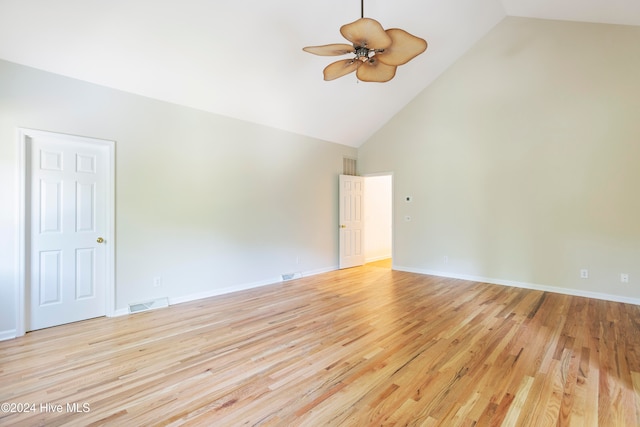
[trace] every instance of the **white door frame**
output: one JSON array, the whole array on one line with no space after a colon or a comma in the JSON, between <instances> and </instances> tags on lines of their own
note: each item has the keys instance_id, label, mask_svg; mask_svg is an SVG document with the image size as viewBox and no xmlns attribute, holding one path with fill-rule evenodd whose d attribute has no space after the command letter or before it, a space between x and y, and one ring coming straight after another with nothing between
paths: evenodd
<instances>
[{"instance_id":1,"label":"white door frame","mask_svg":"<svg viewBox=\"0 0 640 427\"><path fill-rule=\"evenodd\" d=\"M16 336L21 336L26 333L27 315L26 299L27 281L27 258L30 251L29 242L27 235L26 214L30 211L28 191L26 184L29 167L27 160L27 147L30 137L41 135L51 135L56 133L23 128L18 128L19 162L18 169L19 173L18 182L19 186L18 221L19 235L17 241L18 267L18 277L15 286L16 301L15 305L16 323ZM106 249L106 302L105 312L108 317L114 316L115 312L115 142L106 140L63 134L57 133L77 142L93 144L107 148L107 175L106 179L107 205L105 239L110 243Z\"/></svg>"}]
</instances>

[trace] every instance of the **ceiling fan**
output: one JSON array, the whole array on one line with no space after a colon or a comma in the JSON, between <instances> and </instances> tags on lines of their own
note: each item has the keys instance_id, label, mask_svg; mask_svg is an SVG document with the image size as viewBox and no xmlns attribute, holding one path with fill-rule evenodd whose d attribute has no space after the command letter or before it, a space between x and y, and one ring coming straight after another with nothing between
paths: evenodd
<instances>
[{"instance_id":1,"label":"ceiling fan","mask_svg":"<svg viewBox=\"0 0 640 427\"><path fill-rule=\"evenodd\" d=\"M327 66L323 72L325 81L333 80L355 71L358 79L367 82L387 82L395 76L397 66L405 64L426 50L427 42L423 39L415 36L401 29L393 28L385 31L381 24L376 20L364 17L364 0L361 0L361 18L340 28L341 33L352 45L342 43L304 47L303 51L322 56L335 56L349 54L356 54L353 58L337 61Z\"/></svg>"}]
</instances>

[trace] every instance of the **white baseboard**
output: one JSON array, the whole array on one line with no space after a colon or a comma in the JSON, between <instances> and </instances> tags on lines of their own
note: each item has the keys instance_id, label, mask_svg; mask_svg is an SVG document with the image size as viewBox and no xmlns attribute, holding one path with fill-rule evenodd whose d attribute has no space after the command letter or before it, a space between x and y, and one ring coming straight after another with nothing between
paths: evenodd
<instances>
[{"instance_id":1,"label":"white baseboard","mask_svg":"<svg viewBox=\"0 0 640 427\"><path fill-rule=\"evenodd\" d=\"M170 305L178 304L226 294L275 284L282 283L282 277L278 277L276 278L268 279L261 281L251 283L241 284L223 288L216 289L200 293L171 298L169 299ZM302 278L337 270L339 266L333 266L331 267L325 268L303 272L301 274Z\"/></svg>"},{"instance_id":2,"label":"white baseboard","mask_svg":"<svg viewBox=\"0 0 640 427\"><path fill-rule=\"evenodd\" d=\"M464 275L452 273L394 265L393 268L395 270L442 277L458 279L470 281L535 290L596 299L617 302L640 305L640 299L609 294L558 287L507 280L468 275Z\"/></svg>"},{"instance_id":3,"label":"white baseboard","mask_svg":"<svg viewBox=\"0 0 640 427\"><path fill-rule=\"evenodd\" d=\"M329 272L338 270L340 266L336 265L333 265L335 266L332 266L315 270L307 271L308 272L303 272L303 277L305 277L312 276Z\"/></svg>"},{"instance_id":4,"label":"white baseboard","mask_svg":"<svg viewBox=\"0 0 640 427\"><path fill-rule=\"evenodd\" d=\"M15 330L17 329L11 329L13 330L0 331L0 341L8 340L16 338L17 331Z\"/></svg>"},{"instance_id":5,"label":"white baseboard","mask_svg":"<svg viewBox=\"0 0 640 427\"><path fill-rule=\"evenodd\" d=\"M129 312L128 308L119 308L121 309L116 309L112 314L111 316L107 316L110 317L117 317L127 315L129 314Z\"/></svg>"},{"instance_id":6,"label":"white baseboard","mask_svg":"<svg viewBox=\"0 0 640 427\"><path fill-rule=\"evenodd\" d=\"M282 277L277 277L256 282L241 284L188 295L169 298L169 305L172 305L189 302L212 297L231 293L260 287L280 283L282 283ZM337 270L339 266L333 266L325 268L303 272L301 274L303 278ZM112 317L116 317L129 314L129 310L126 308L120 308L115 310Z\"/></svg>"},{"instance_id":7,"label":"white baseboard","mask_svg":"<svg viewBox=\"0 0 640 427\"><path fill-rule=\"evenodd\" d=\"M239 291L251 289L282 282L281 276L278 278L268 279L261 281L250 283L236 285L222 288L212 289L213 290L182 296L169 298L170 305L173 305L188 302L226 294Z\"/></svg>"},{"instance_id":8,"label":"white baseboard","mask_svg":"<svg viewBox=\"0 0 640 427\"><path fill-rule=\"evenodd\" d=\"M640 299L609 294L543 285L507 280L460 274L395 265L392 266L394 270L427 275L457 279L520 288L577 296L636 305L640 305ZM194 294L171 298L169 300L170 305L178 304L249 289L275 284L282 283L282 277L250 283L237 285ZM302 273L303 278L338 270L338 265L310 271ZM16 329L0 331L0 341L16 338ZM111 317L128 315L130 311L126 308L115 309Z\"/></svg>"}]
</instances>

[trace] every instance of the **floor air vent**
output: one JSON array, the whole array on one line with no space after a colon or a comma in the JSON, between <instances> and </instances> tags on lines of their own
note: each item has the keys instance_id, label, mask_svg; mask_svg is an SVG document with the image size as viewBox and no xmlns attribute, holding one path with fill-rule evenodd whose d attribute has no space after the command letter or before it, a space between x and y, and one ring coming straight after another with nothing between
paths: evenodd
<instances>
[{"instance_id":1,"label":"floor air vent","mask_svg":"<svg viewBox=\"0 0 640 427\"><path fill-rule=\"evenodd\" d=\"M160 298L144 302L129 304L129 313L134 313L156 309L160 308L164 308L169 307L168 298Z\"/></svg>"},{"instance_id":2,"label":"floor air vent","mask_svg":"<svg viewBox=\"0 0 640 427\"><path fill-rule=\"evenodd\" d=\"M296 273L292 273L282 274L282 280L285 281L301 278L302 277L302 273L298 272Z\"/></svg>"}]
</instances>

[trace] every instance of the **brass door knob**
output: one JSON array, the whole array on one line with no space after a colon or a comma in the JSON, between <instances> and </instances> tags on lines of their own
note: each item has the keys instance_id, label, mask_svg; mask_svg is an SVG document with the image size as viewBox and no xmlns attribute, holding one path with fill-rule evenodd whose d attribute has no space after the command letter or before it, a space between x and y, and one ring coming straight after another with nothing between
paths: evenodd
<instances>
[{"instance_id":1,"label":"brass door knob","mask_svg":"<svg viewBox=\"0 0 640 427\"><path fill-rule=\"evenodd\" d=\"M342 224L341 223L340 228L346 228L346 225Z\"/></svg>"},{"instance_id":2,"label":"brass door knob","mask_svg":"<svg viewBox=\"0 0 640 427\"><path fill-rule=\"evenodd\" d=\"M104 241L105 240L101 237L98 237L96 241L98 242L96 243L103 243Z\"/></svg>"}]
</instances>

